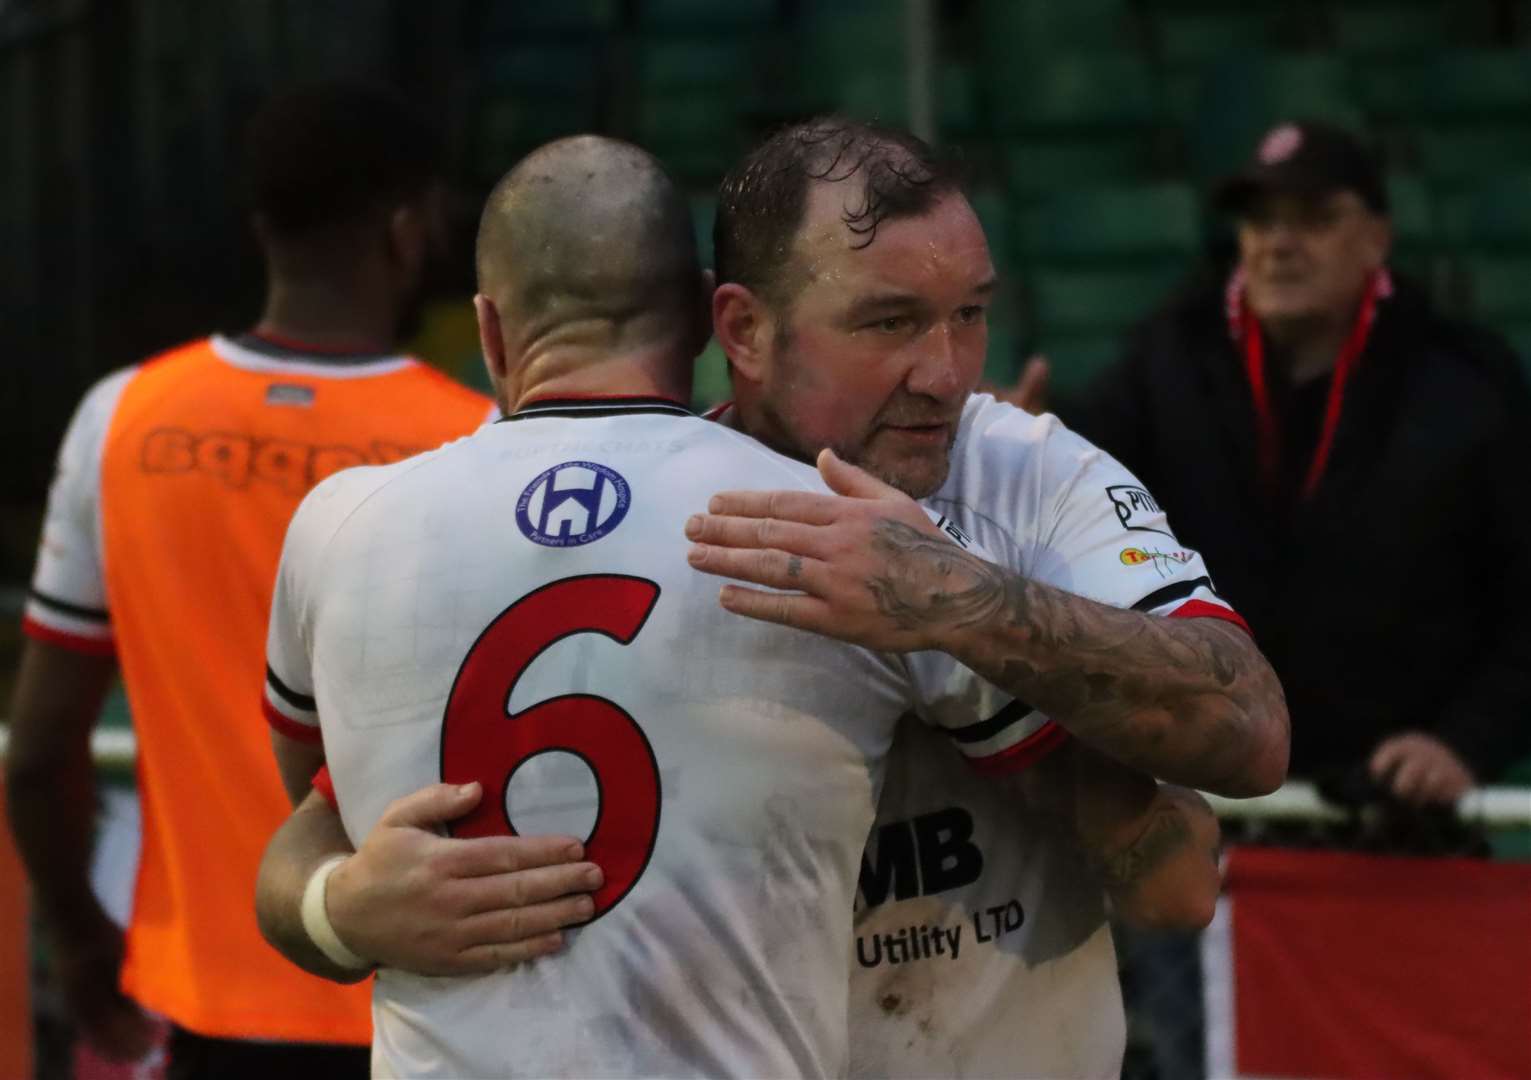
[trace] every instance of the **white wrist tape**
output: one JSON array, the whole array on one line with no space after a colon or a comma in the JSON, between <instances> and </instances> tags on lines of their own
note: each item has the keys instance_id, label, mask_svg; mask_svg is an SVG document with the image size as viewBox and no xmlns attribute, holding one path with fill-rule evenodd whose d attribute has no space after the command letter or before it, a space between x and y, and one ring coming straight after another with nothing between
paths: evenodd
<instances>
[{"instance_id":1,"label":"white wrist tape","mask_svg":"<svg viewBox=\"0 0 1531 1080\"><path fill-rule=\"evenodd\" d=\"M311 941L335 965L350 970L364 970L375 966L353 952L340 940L331 923L326 909L326 893L329 877L348 856L337 854L327 859L314 870L305 887L301 903L301 918L304 929Z\"/></svg>"}]
</instances>

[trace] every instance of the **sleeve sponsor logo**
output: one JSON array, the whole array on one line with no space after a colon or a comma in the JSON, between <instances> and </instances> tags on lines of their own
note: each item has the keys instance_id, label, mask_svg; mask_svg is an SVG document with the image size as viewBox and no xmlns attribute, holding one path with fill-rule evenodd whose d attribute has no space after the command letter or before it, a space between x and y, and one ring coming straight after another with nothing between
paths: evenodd
<instances>
[{"instance_id":1,"label":"sleeve sponsor logo","mask_svg":"<svg viewBox=\"0 0 1531 1080\"><path fill-rule=\"evenodd\" d=\"M1111 501L1118 520L1124 529L1131 531L1147 531L1169 536L1173 535L1162 524L1162 511L1151 495L1143 487L1128 485L1114 485L1106 487L1106 492Z\"/></svg>"},{"instance_id":2,"label":"sleeve sponsor logo","mask_svg":"<svg viewBox=\"0 0 1531 1080\"><path fill-rule=\"evenodd\" d=\"M971 550L975 544L972 538L961 529L949 518L942 516L936 520L936 527L965 550Z\"/></svg>"},{"instance_id":3,"label":"sleeve sponsor logo","mask_svg":"<svg viewBox=\"0 0 1531 1080\"><path fill-rule=\"evenodd\" d=\"M631 495L629 483L614 470L592 461L572 461L555 466L538 475L525 489L517 502L516 521L523 534L534 543L551 547L573 547L590 543L607 535L621 523L630 507Z\"/></svg>"},{"instance_id":4,"label":"sleeve sponsor logo","mask_svg":"<svg viewBox=\"0 0 1531 1080\"><path fill-rule=\"evenodd\" d=\"M1167 577L1174 573L1177 568L1189 564L1195 557L1194 553L1189 551L1166 551L1133 547L1122 549L1118 557L1124 565L1131 567L1152 565L1161 577Z\"/></svg>"}]
</instances>

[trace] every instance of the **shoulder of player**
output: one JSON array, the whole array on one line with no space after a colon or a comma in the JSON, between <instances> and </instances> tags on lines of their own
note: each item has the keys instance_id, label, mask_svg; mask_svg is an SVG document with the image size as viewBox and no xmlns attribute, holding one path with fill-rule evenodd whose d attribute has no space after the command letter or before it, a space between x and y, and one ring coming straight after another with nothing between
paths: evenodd
<instances>
[{"instance_id":1,"label":"shoulder of player","mask_svg":"<svg viewBox=\"0 0 1531 1080\"><path fill-rule=\"evenodd\" d=\"M89 388L80 400L70 424L66 439L77 446L86 443L99 447L104 439L125 389L144 368L139 364L118 369L101 378Z\"/></svg>"},{"instance_id":2,"label":"shoulder of player","mask_svg":"<svg viewBox=\"0 0 1531 1080\"><path fill-rule=\"evenodd\" d=\"M748 486L757 488L772 483L818 492L828 490L814 467L781 454L753 438L720 423L698 417L698 431L696 437L727 450L727 459L714 462L721 471L744 478L736 471L742 457L754 471L749 477Z\"/></svg>"},{"instance_id":3,"label":"shoulder of player","mask_svg":"<svg viewBox=\"0 0 1531 1080\"><path fill-rule=\"evenodd\" d=\"M1027 470L1037 473L1044 486L1050 489L1105 455L1099 449L1066 426L1053 414L1035 415L984 394L975 394L966 408L954 453L954 468L974 471L984 481L1009 485Z\"/></svg>"},{"instance_id":4,"label":"shoulder of player","mask_svg":"<svg viewBox=\"0 0 1531 1080\"><path fill-rule=\"evenodd\" d=\"M302 500L294 516L291 532L304 534L308 542L324 545L339 534L362 507L380 498L386 499L397 493L402 497L409 497L418 487L409 481L415 475L451 460L472 437L465 436L433 449L388 464L353 466L337 471L315 485Z\"/></svg>"}]
</instances>

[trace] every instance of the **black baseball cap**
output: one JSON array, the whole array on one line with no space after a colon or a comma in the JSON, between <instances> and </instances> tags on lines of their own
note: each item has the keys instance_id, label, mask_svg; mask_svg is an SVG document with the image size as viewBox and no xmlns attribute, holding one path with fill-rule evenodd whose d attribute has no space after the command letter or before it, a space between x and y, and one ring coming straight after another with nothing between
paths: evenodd
<instances>
[{"instance_id":1,"label":"black baseball cap","mask_svg":"<svg viewBox=\"0 0 1531 1080\"><path fill-rule=\"evenodd\" d=\"M1388 196L1380 163L1358 137L1340 128L1316 122L1286 122L1273 127L1262 137L1249 164L1214 187L1213 202L1218 210L1240 214L1256 196L1271 193L1317 196L1344 189L1355 193L1375 214L1388 214Z\"/></svg>"}]
</instances>

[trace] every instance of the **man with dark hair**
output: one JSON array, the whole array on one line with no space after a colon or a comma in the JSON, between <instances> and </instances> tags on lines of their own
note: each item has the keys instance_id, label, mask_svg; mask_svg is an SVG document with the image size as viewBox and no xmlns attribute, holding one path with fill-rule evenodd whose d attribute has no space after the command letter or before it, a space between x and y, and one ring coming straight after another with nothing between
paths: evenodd
<instances>
[{"instance_id":1,"label":"man with dark hair","mask_svg":"<svg viewBox=\"0 0 1531 1080\"><path fill-rule=\"evenodd\" d=\"M170 1076L366 1075L369 1019L365 992L340 989L294 970L265 946L248 906L261 848L288 808L264 727L248 707L260 677L261 647L282 534L302 495L321 478L351 465L394 460L473 430L491 412L490 402L392 351L418 297L439 233L439 194L431 133L411 111L387 94L329 85L274 99L252 123L248 169L251 221L265 258L269 286L260 320L245 334L204 338L108 376L87 393L63 440L23 627L29 635L11 708L6 775L11 819L66 1001L84 1036L109 1058L135 1059L148 1048L151 1027L140 1006L171 1020ZM127 940L95 901L88 878L95 800L89 738L105 691L119 665L135 719L144 825L142 854ZM266 704L273 723L299 738L308 732L282 720L300 697L277 689ZM296 768L291 783L307 788L312 764Z\"/></svg>"},{"instance_id":2,"label":"man with dark hair","mask_svg":"<svg viewBox=\"0 0 1531 1080\"><path fill-rule=\"evenodd\" d=\"M936 215L941 231L975 223L953 168L913 135L866 124L824 120L784 129L757 147L727 175L721 187L714 236L719 291L715 309L722 320L747 307L746 320L770 319L769 351L784 358L816 355L818 341L797 342L796 335L824 333L811 316L797 325L790 317L803 305L812 313L828 306L838 283L824 267L842 246L855 253L871 248L883 223ZM731 370L743 427L770 444L809 459L824 445L918 498L939 487L956 431L955 417L971 387L949 380L940 385L900 387L885 378L874 388L878 367L858 365L847 353L839 371L825 363L759 364L753 347L729 351ZM960 307L953 347L982 352L982 314L996 284L990 272ZM908 322L912 297L888 290L869 293L856 309L835 314L867 324ZM845 374L852 369L866 392L849 394ZM726 349L736 344L719 332ZM847 349L859 347L852 333Z\"/></svg>"},{"instance_id":3,"label":"man with dark hair","mask_svg":"<svg viewBox=\"0 0 1531 1080\"><path fill-rule=\"evenodd\" d=\"M1216 825L1195 794L1148 780L1148 767L1240 794L1279 784L1286 739L1279 692L1194 554L1176 545L1163 517L1124 470L1054 424L969 396L984 354L983 310L995 278L982 231L966 201L922 143L854 123L819 121L784 131L732 173L719 224L722 267L755 283L724 282L714 294L714 326L729 353L740 403L722 417L808 460L826 445L929 499L951 537L969 533L1027 579L1018 580L951 547L907 514L908 499L830 454L820 461L827 477L868 494L857 505L887 511L923 582L926 555L975 587L933 583L922 600L888 592L914 618L933 594L967 625L1035 605L1028 626L1053 652L1019 657L1035 671L1033 687L1080 736L1018 701L961 730L959 754L912 723L901 728L861 873L857 941L850 957L852 1070L861 1075L1115 1075L1125 1035L1103 893L1128 916L1152 924L1200 926L1216 880L1193 875L1209 866ZM521 839L527 859L509 864L520 885L518 906L478 925L462 899L471 853L417 828L470 812L482 794L433 787L398 803L336 875L324 902L336 935L364 956L411 970L460 973L556 949L567 885L547 875L545 840ZM290 915L316 852L311 829L327 816L313 797L274 841L263 872L266 902ZM780 570L786 589L812 588L822 553L784 558L769 550L751 557ZM748 539L789 545L801 526L747 523ZM952 657L928 651L908 657L911 666L956 672ZM1021 773L993 784L973 782L969 764L987 757L984 769ZM1132 772L1084 744L1093 740L1148 766ZM1132 834L1101 843L1102 820L1136 821ZM389 870L408 861L440 870L406 877ZM1027 736L994 753L1019 720ZM715 520L691 523L711 543ZM1062 593L1062 584L1101 603Z\"/></svg>"},{"instance_id":4,"label":"man with dark hair","mask_svg":"<svg viewBox=\"0 0 1531 1080\"><path fill-rule=\"evenodd\" d=\"M483 801L452 828L470 844L555 820L586 828L595 887L567 949L522 967L447 977L386 970L374 986L374 1070L390 1076L841 1076L847 1059L845 956L850 952L856 868L872 817L882 759L902 716L913 708L977 767L1004 763L1031 731L1023 713L944 659L919 664L732 617L717 606L713 584L687 567L677 528L723 483L785 484L804 496L825 490L814 471L684 409L693 363L707 336L707 295L682 198L648 154L610 139L579 137L545 145L515 167L488 201L480 234L478 315L482 346L508 420L408 463L349 471L326 482L296 512L281 559L268 644L268 681L308 699L288 720L320 728L345 831L336 838L337 859L261 882L286 898L261 910L269 934L319 972L368 968L331 922L329 882L356 871L344 836L368 837L397 823L391 803L436 780L475 787ZM1209 912L1216 870L1205 846L1184 844L1161 901ZM1143 777L1123 815L1106 806L1108 847L1135 832L1156 788ZM981 745L966 736L991 694L995 712ZM926 518L924 536L961 554ZM1158 806L1180 823L1182 806Z\"/></svg>"}]
</instances>

